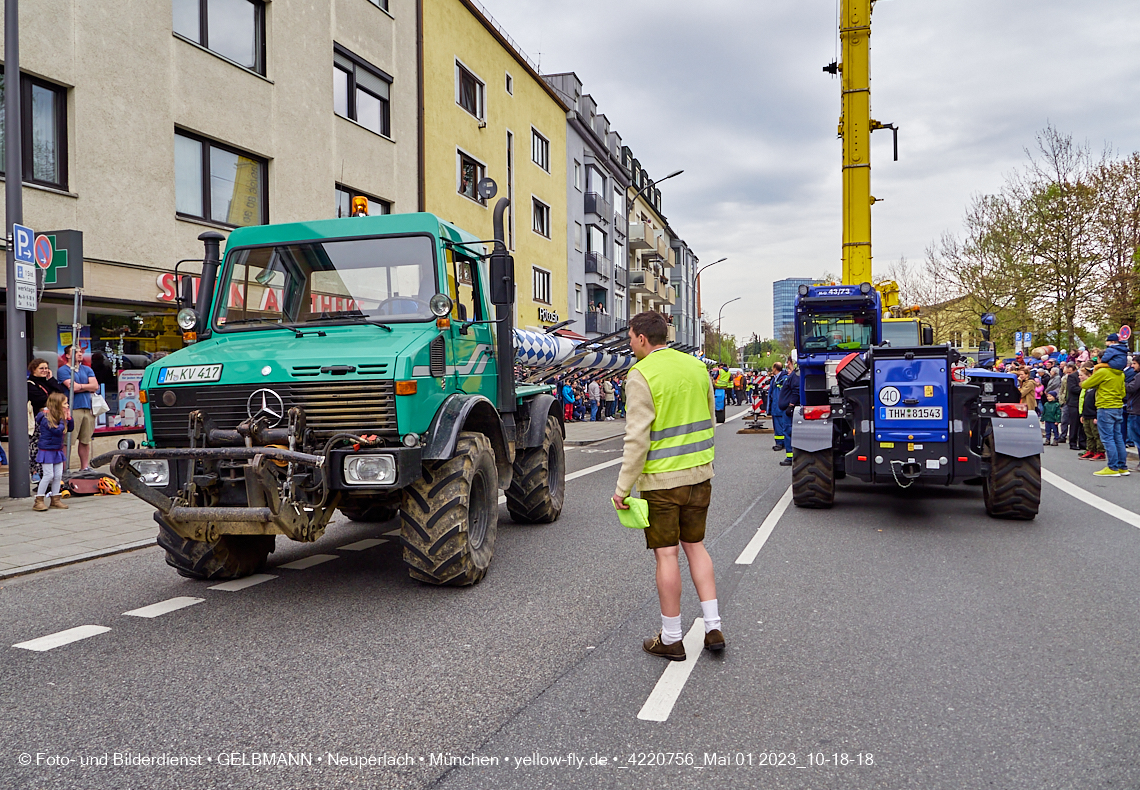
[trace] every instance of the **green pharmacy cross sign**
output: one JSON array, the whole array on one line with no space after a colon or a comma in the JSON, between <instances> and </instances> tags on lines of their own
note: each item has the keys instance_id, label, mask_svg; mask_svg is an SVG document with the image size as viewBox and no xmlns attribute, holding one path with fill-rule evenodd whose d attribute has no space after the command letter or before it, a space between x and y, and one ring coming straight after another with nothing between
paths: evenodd
<instances>
[{"instance_id":1,"label":"green pharmacy cross sign","mask_svg":"<svg viewBox=\"0 0 1140 790\"><path fill-rule=\"evenodd\" d=\"M60 231L48 231L41 234L49 240L52 250L51 263L44 273L44 289L67 289L83 287L83 231L69 230Z\"/></svg>"}]
</instances>

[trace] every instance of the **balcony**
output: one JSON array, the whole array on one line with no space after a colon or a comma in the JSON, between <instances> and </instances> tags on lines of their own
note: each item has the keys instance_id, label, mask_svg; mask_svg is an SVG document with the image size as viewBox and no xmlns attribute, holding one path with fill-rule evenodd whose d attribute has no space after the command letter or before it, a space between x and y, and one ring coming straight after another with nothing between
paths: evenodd
<instances>
[{"instance_id":1,"label":"balcony","mask_svg":"<svg viewBox=\"0 0 1140 790\"><path fill-rule=\"evenodd\" d=\"M671 306L676 303L676 290L674 286L668 285L665 290L665 303Z\"/></svg>"},{"instance_id":2,"label":"balcony","mask_svg":"<svg viewBox=\"0 0 1140 790\"><path fill-rule=\"evenodd\" d=\"M671 325L667 327L667 340L671 343L676 341L677 334L676 333L676 328Z\"/></svg>"},{"instance_id":3,"label":"balcony","mask_svg":"<svg viewBox=\"0 0 1140 790\"><path fill-rule=\"evenodd\" d=\"M665 260L665 265L671 268L676 267L678 262L677 257L677 248L670 248L669 253Z\"/></svg>"},{"instance_id":4,"label":"balcony","mask_svg":"<svg viewBox=\"0 0 1140 790\"><path fill-rule=\"evenodd\" d=\"M629 278L628 271L624 268L619 266L615 268L614 281L616 285L623 287L627 287Z\"/></svg>"},{"instance_id":5,"label":"balcony","mask_svg":"<svg viewBox=\"0 0 1140 790\"><path fill-rule=\"evenodd\" d=\"M631 223L629 226L628 245L631 250L636 251L656 250L656 236L651 227L645 223Z\"/></svg>"},{"instance_id":6,"label":"balcony","mask_svg":"<svg viewBox=\"0 0 1140 790\"><path fill-rule=\"evenodd\" d=\"M586 315L586 331L589 332L603 334L609 334L615 331L614 322L615 324L614 316L602 313L594 312L588 312Z\"/></svg>"},{"instance_id":7,"label":"balcony","mask_svg":"<svg viewBox=\"0 0 1140 790\"><path fill-rule=\"evenodd\" d=\"M641 270L631 270L629 273L629 286L632 294L655 294L655 289L654 283L656 279L652 272Z\"/></svg>"},{"instance_id":8,"label":"balcony","mask_svg":"<svg viewBox=\"0 0 1140 790\"><path fill-rule=\"evenodd\" d=\"M663 303L667 302L667 293L669 286L660 279L657 279L655 286L655 292L657 300Z\"/></svg>"},{"instance_id":9,"label":"balcony","mask_svg":"<svg viewBox=\"0 0 1140 790\"><path fill-rule=\"evenodd\" d=\"M613 217L613 227L615 232L622 236L628 236L629 226L628 219L624 216L615 213Z\"/></svg>"},{"instance_id":10,"label":"balcony","mask_svg":"<svg viewBox=\"0 0 1140 790\"><path fill-rule=\"evenodd\" d=\"M613 279L614 275L614 268L613 264L609 259L597 252L587 252L585 258L585 272L596 274L607 280Z\"/></svg>"},{"instance_id":11,"label":"balcony","mask_svg":"<svg viewBox=\"0 0 1140 790\"><path fill-rule=\"evenodd\" d=\"M604 200L600 194L593 192L586 192L584 198L585 214L597 216L601 223L608 223L613 213L612 205Z\"/></svg>"},{"instance_id":12,"label":"balcony","mask_svg":"<svg viewBox=\"0 0 1140 790\"><path fill-rule=\"evenodd\" d=\"M661 258L664 265L669 266L673 265L669 260L671 249L668 244L664 232L656 237L655 242L655 246L658 257Z\"/></svg>"}]
</instances>

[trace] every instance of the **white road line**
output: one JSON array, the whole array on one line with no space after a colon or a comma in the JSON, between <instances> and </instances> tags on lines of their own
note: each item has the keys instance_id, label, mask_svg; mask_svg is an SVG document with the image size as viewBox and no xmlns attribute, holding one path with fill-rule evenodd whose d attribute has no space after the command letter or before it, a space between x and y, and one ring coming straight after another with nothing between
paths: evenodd
<instances>
[{"instance_id":1,"label":"white road line","mask_svg":"<svg viewBox=\"0 0 1140 790\"><path fill-rule=\"evenodd\" d=\"M792 488L790 484L787 489L735 562L737 564L751 565L792 500Z\"/></svg>"},{"instance_id":2,"label":"white road line","mask_svg":"<svg viewBox=\"0 0 1140 790\"><path fill-rule=\"evenodd\" d=\"M339 550L360 551L365 550L384 543L389 542L385 539L365 539L339 547Z\"/></svg>"},{"instance_id":3,"label":"white road line","mask_svg":"<svg viewBox=\"0 0 1140 790\"><path fill-rule=\"evenodd\" d=\"M123 613L125 615L152 619L174 611L204 602L205 599L181 596Z\"/></svg>"},{"instance_id":4,"label":"white road line","mask_svg":"<svg viewBox=\"0 0 1140 790\"><path fill-rule=\"evenodd\" d=\"M637 715L637 719L662 722L667 720L689 676L703 651L704 643L704 626L702 617L697 619L683 640L687 659L683 662L671 661L662 674L650 695Z\"/></svg>"},{"instance_id":5,"label":"white road line","mask_svg":"<svg viewBox=\"0 0 1140 790\"><path fill-rule=\"evenodd\" d=\"M226 591L231 592L238 591L279 577L268 574L254 574L247 577L233 580L209 587L208 589L213 590Z\"/></svg>"},{"instance_id":6,"label":"white road line","mask_svg":"<svg viewBox=\"0 0 1140 790\"><path fill-rule=\"evenodd\" d=\"M315 554L277 567L283 569L290 569L297 570L306 569L326 562L332 560L339 559L338 555L322 554Z\"/></svg>"},{"instance_id":7,"label":"white road line","mask_svg":"<svg viewBox=\"0 0 1140 790\"><path fill-rule=\"evenodd\" d=\"M1140 515L1117 505L1100 497L1046 469L1042 469L1042 478L1047 482L1084 503L1089 505L1132 526L1140 528Z\"/></svg>"},{"instance_id":8,"label":"white road line","mask_svg":"<svg viewBox=\"0 0 1140 790\"><path fill-rule=\"evenodd\" d=\"M95 625L83 625L45 636L13 645L13 647L39 652L43 652L77 641L91 637L112 630L108 627Z\"/></svg>"}]
</instances>

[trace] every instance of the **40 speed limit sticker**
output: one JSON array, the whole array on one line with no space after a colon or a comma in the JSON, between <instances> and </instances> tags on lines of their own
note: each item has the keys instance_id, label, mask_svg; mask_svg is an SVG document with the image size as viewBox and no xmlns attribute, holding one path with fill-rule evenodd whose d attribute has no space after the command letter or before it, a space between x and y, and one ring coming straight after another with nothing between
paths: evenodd
<instances>
[{"instance_id":1,"label":"40 speed limit sticker","mask_svg":"<svg viewBox=\"0 0 1140 790\"><path fill-rule=\"evenodd\" d=\"M880 389L878 397L881 403L886 406L893 406L901 401L901 393L895 386L888 386Z\"/></svg>"}]
</instances>

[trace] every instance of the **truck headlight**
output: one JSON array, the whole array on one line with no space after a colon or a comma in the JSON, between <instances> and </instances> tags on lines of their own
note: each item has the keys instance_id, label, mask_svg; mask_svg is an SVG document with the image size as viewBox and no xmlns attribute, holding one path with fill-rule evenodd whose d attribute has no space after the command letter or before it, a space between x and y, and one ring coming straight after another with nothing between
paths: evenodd
<instances>
[{"instance_id":1,"label":"truck headlight","mask_svg":"<svg viewBox=\"0 0 1140 790\"><path fill-rule=\"evenodd\" d=\"M353 455L346 457L343 465L345 482L350 485L382 485L394 483L397 476L395 458L391 455Z\"/></svg>"},{"instance_id":2,"label":"truck headlight","mask_svg":"<svg viewBox=\"0 0 1140 790\"><path fill-rule=\"evenodd\" d=\"M131 465L136 471L144 483L149 486L162 487L169 483L170 477L168 461L163 459L145 459L132 461Z\"/></svg>"}]
</instances>

